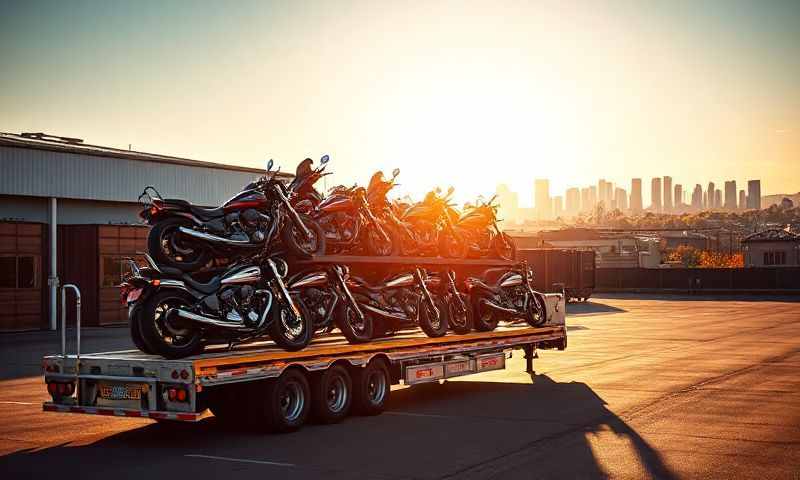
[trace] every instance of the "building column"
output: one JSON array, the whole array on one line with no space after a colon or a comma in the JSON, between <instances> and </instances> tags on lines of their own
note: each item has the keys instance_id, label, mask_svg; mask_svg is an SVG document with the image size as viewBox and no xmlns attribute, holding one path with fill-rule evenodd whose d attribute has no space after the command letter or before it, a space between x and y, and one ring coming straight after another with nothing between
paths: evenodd
<instances>
[{"instance_id":1,"label":"building column","mask_svg":"<svg viewBox=\"0 0 800 480\"><path fill-rule=\"evenodd\" d=\"M57 274L57 199L51 196L50 201L50 265L48 283L50 293L49 329L54 331L57 330L57 296L59 281Z\"/></svg>"}]
</instances>

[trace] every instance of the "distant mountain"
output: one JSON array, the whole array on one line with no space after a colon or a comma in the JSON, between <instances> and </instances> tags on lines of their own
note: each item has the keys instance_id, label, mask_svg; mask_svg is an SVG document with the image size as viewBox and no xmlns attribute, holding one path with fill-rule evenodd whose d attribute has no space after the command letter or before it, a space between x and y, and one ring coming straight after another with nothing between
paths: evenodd
<instances>
[{"instance_id":1,"label":"distant mountain","mask_svg":"<svg viewBox=\"0 0 800 480\"><path fill-rule=\"evenodd\" d=\"M783 198L788 198L793 201L794 206L800 206L800 192L793 194L779 194L763 196L761 198L761 208L768 208L774 204L780 204Z\"/></svg>"}]
</instances>

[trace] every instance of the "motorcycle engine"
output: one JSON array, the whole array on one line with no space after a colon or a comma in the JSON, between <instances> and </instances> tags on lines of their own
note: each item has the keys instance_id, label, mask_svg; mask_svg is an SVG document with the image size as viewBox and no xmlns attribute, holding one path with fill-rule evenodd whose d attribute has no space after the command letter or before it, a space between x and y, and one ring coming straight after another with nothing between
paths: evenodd
<instances>
[{"instance_id":1,"label":"motorcycle engine","mask_svg":"<svg viewBox=\"0 0 800 480\"><path fill-rule=\"evenodd\" d=\"M254 209L247 209L240 214L239 221L244 231L248 234L251 241L254 242L263 242L265 239L268 226L271 221L270 217Z\"/></svg>"},{"instance_id":2,"label":"motorcycle engine","mask_svg":"<svg viewBox=\"0 0 800 480\"><path fill-rule=\"evenodd\" d=\"M219 308L222 317L231 322L242 322L248 326L256 326L259 320L261 307L259 299L255 294L254 288L248 285L227 288L221 291L218 296L220 301Z\"/></svg>"},{"instance_id":3,"label":"motorcycle engine","mask_svg":"<svg viewBox=\"0 0 800 480\"><path fill-rule=\"evenodd\" d=\"M326 233L326 237L331 238L337 238L338 235L340 241L350 241L354 234L354 227L352 217L342 212L320 218L320 225Z\"/></svg>"}]
</instances>

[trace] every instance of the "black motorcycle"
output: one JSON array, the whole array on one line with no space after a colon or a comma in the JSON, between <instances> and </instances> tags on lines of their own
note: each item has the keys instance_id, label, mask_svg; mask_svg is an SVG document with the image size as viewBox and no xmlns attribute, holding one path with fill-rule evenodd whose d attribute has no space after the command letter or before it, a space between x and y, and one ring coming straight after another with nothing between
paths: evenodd
<instances>
[{"instance_id":1,"label":"black motorcycle","mask_svg":"<svg viewBox=\"0 0 800 480\"><path fill-rule=\"evenodd\" d=\"M313 168L313 161L309 158L304 159L296 168L295 176L289 184L288 189L290 193L290 201L295 209L299 212L305 214L310 214L323 200L323 194L316 190L315 186L316 182L326 175L330 175L330 172L324 172L330 158L327 154L320 159L320 167Z\"/></svg>"},{"instance_id":2,"label":"black motorcycle","mask_svg":"<svg viewBox=\"0 0 800 480\"><path fill-rule=\"evenodd\" d=\"M345 266L335 265L322 269L296 274L287 282L290 293L297 296L311 316L316 331L329 332L338 327L347 340L351 343L362 343L370 340L373 335L373 327L372 318L364 314L348 288L349 268Z\"/></svg>"},{"instance_id":3,"label":"black motorcycle","mask_svg":"<svg viewBox=\"0 0 800 480\"><path fill-rule=\"evenodd\" d=\"M348 285L355 299L365 316L371 317L377 337L405 328L419 326L428 337L440 337L446 334L448 326L447 309L442 299L429 289L430 277L421 268L416 268L411 272L391 276L383 283L376 285L369 284L366 280L356 277L349 278Z\"/></svg>"},{"instance_id":4,"label":"black motorcycle","mask_svg":"<svg viewBox=\"0 0 800 480\"><path fill-rule=\"evenodd\" d=\"M235 263L206 282L201 282L178 270L158 265L147 255L149 267L140 269L134 261L130 261L132 273L122 285L123 300L129 307L129 318L133 341L140 350L168 358L180 358L200 353L206 344L227 342L230 346L267 335L281 347L290 351L300 350L309 344L313 335L311 315L304 311L304 306L291 296L283 280L287 273L287 264L281 258L256 256L245 262Z\"/></svg>"},{"instance_id":5,"label":"black motorcycle","mask_svg":"<svg viewBox=\"0 0 800 480\"><path fill-rule=\"evenodd\" d=\"M456 279L456 273L452 270L448 269L444 276L437 273L431 274L426 282L430 290L436 294L442 299L447 310L446 315L449 328L458 334L466 334L472 331L474 324L474 312L468 295L462 292L457 288Z\"/></svg>"},{"instance_id":6,"label":"black motorcycle","mask_svg":"<svg viewBox=\"0 0 800 480\"><path fill-rule=\"evenodd\" d=\"M139 217L152 226L148 236L148 248L158 264L188 272L195 271L207 265L213 257L221 257L231 260L261 252L267 246L272 249L279 236L291 253L302 257L325 252L325 238L318 224L311 218L296 211L289 200L289 193L285 185L276 177L279 171L271 172L273 163L270 159L265 175L219 207L209 209L196 206L179 199L165 199L151 186L147 186L138 200L144 207Z\"/></svg>"},{"instance_id":7,"label":"black motorcycle","mask_svg":"<svg viewBox=\"0 0 800 480\"><path fill-rule=\"evenodd\" d=\"M495 329L501 320L523 319L530 325L536 327L543 325L546 321L545 305L543 295L532 289L533 273L524 261L514 268L499 275L495 281L488 283L480 279L472 277L467 279L466 284L469 293L474 315L476 329L482 331L490 331Z\"/></svg>"}]
</instances>

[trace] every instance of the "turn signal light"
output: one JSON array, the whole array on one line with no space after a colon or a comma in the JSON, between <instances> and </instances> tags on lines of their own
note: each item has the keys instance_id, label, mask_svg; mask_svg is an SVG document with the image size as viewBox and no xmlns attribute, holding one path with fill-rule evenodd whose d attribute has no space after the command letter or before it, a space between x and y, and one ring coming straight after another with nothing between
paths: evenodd
<instances>
[{"instance_id":1,"label":"turn signal light","mask_svg":"<svg viewBox=\"0 0 800 480\"><path fill-rule=\"evenodd\" d=\"M160 279L155 279L151 281L151 285L155 286L159 286L160 284Z\"/></svg>"},{"instance_id":2,"label":"turn signal light","mask_svg":"<svg viewBox=\"0 0 800 480\"><path fill-rule=\"evenodd\" d=\"M181 402L185 402L187 398L187 394L186 390L182 389L177 389L177 400Z\"/></svg>"},{"instance_id":3,"label":"turn signal light","mask_svg":"<svg viewBox=\"0 0 800 480\"><path fill-rule=\"evenodd\" d=\"M169 388L171 389L168 389L168 399L171 401L175 401L175 400L177 396L177 389L173 388Z\"/></svg>"}]
</instances>

